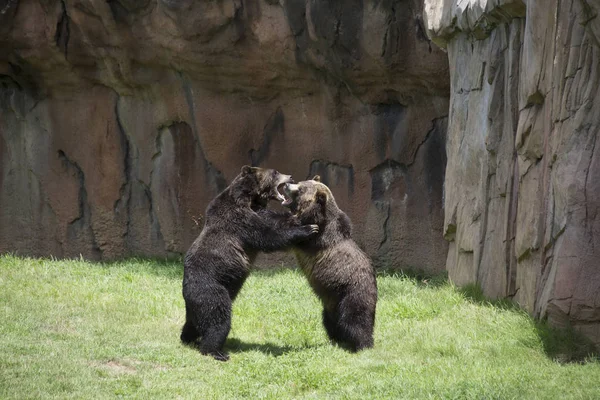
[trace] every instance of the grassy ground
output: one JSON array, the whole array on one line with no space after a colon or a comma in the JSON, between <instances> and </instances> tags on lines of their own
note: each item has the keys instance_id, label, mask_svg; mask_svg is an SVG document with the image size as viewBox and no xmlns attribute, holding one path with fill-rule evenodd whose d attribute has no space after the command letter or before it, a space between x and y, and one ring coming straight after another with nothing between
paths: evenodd
<instances>
[{"instance_id":1,"label":"grassy ground","mask_svg":"<svg viewBox=\"0 0 600 400\"><path fill-rule=\"evenodd\" d=\"M489 304L474 288L460 292L441 279L429 281L385 274L378 277L379 297L374 349L353 355L329 344L320 323L320 306L301 275L294 271L258 272L251 276L235 304L233 326L228 343L231 359L227 364L215 361L179 344L178 335L184 318L180 265L150 261L132 261L102 265L78 261L51 261L0 256L0 398L161 398L227 399L242 398L442 398L447 399L600 398L600 362L594 357L579 363L559 363L554 358L585 351L572 335L556 333L509 306Z\"/></svg>"}]
</instances>

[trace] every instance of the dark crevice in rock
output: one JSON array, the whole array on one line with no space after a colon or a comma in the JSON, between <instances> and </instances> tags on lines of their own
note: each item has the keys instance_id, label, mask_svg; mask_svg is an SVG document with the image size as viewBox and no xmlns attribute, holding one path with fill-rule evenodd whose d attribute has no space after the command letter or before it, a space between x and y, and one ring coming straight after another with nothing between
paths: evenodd
<instances>
[{"instance_id":1,"label":"dark crevice in rock","mask_svg":"<svg viewBox=\"0 0 600 400\"><path fill-rule=\"evenodd\" d=\"M245 6L244 1L240 1L239 3L235 2L234 3L236 7L232 21L236 29L237 33L237 39L235 43L239 42L246 38L246 20L244 17L245 13L251 14ZM251 19L253 17L250 15L246 15Z\"/></svg>"},{"instance_id":2,"label":"dark crevice in rock","mask_svg":"<svg viewBox=\"0 0 600 400\"><path fill-rule=\"evenodd\" d=\"M430 184L436 184L441 187L444 180L447 157L445 145L446 145L447 116L442 116L432 120L432 126L424 138L419 144L414 152L413 158L407 165L407 167L413 165L418 156L419 151L426 143L430 143L427 149L427 153L426 158L428 165L427 171Z\"/></svg>"},{"instance_id":3,"label":"dark crevice in rock","mask_svg":"<svg viewBox=\"0 0 600 400\"><path fill-rule=\"evenodd\" d=\"M197 126L195 112L194 97L191 86L188 81L183 75L182 73L179 73L188 109L192 131L194 135L196 145L198 149L204 167L204 171L206 178L206 180L210 185L213 190L215 195L224 190L227 186L226 180L221 171L220 171L210 162L209 162L203 149L199 139L201 135Z\"/></svg>"},{"instance_id":4,"label":"dark crevice in rock","mask_svg":"<svg viewBox=\"0 0 600 400\"><path fill-rule=\"evenodd\" d=\"M385 55L387 47L387 42L388 40L389 28L384 34L383 42L380 56L383 58Z\"/></svg>"},{"instance_id":5,"label":"dark crevice in rock","mask_svg":"<svg viewBox=\"0 0 600 400\"><path fill-rule=\"evenodd\" d=\"M160 161L160 157L162 154L162 147L161 134L162 130L159 130L159 132L155 139L155 151L151 159L152 161L152 167L149 178L149 184L147 184L141 180L137 180L142 186L149 205L149 212L151 232L153 241L157 242L161 246L161 250L166 250L165 243L155 205L154 204L151 185L152 187L156 166Z\"/></svg>"},{"instance_id":6,"label":"dark crevice in rock","mask_svg":"<svg viewBox=\"0 0 600 400\"><path fill-rule=\"evenodd\" d=\"M508 296L507 294L507 299L514 300L517 296L520 290L520 287L516 287L513 291L509 292Z\"/></svg>"},{"instance_id":7,"label":"dark crevice in rock","mask_svg":"<svg viewBox=\"0 0 600 400\"><path fill-rule=\"evenodd\" d=\"M505 256L507 292L505 293L509 296L514 296L516 293L516 284L517 262L515 251L515 241L517 225L518 190L519 180L519 174L516 151L513 151L512 160L513 171L508 183L510 190L507 220L507 225L505 243Z\"/></svg>"},{"instance_id":8,"label":"dark crevice in rock","mask_svg":"<svg viewBox=\"0 0 600 400\"><path fill-rule=\"evenodd\" d=\"M388 228L389 222L391 215L391 204L387 203L386 205L385 203L386 211L386 216L383 224L382 231L382 238L379 244L378 251L380 251L388 241Z\"/></svg>"},{"instance_id":9,"label":"dark crevice in rock","mask_svg":"<svg viewBox=\"0 0 600 400\"><path fill-rule=\"evenodd\" d=\"M483 62L481 67L480 74L478 80L478 85L477 87L472 89L474 91L481 91L483 88L483 84L484 84L487 62Z\"/></svg>"},{"instance_id":10,"label":"dark crevice in rock","mask_svg":"<svg viewBox=\"0 0 600 400\"><path fill-rule=\"evenodd\" d=\"M348 195L352 195L354 192L354 170L352 164L345 165L323 160L313 160L310 165L309 172L307 179L312 179L315 175L319 175L321 177L321 181L328 186L337 186L341 184L346 186L348 189Z\"/></svg>"},{"instance_id":11,"label":"dark crevice in rock","mask_svg":"<svg viewBox=\"0 0 600 400\"><path fill-rule=\"evenodd\" d=\"M397 18L396 9L392 2L392 4L389 8L388 13L388 17L386 23L387 28L385 33L384 38L381 55L387 62L391 62L398 53L400 47L401 29L399 22Z\"/></svg>"},{"instance_id":12,"label":"dark crevice in rock","mask_svg":"<svg viewBox=\"0 0 600 400\"><path fill-rule=\"evenodd\" d=\"M423 21L421 17L417 16L415 19L416 33L416 38L422 41L424 41L428 43L429 54L430 52L431 54L433 50L432 47L432 42L426 33L426 29L424 25Z\"/></svg>"},{"instance_id":13,"label":"dark crevice in rock","mask_svg":"<svg viewBox=\"0 0 600 400\"><path fill-rule=\"evenodd\" d=\"M56 26L55 41L57 46L65 56L67 58L68 47L68 43L70 38L70 20L67 11L65 0L61 0L62 13Z\"/></svg>"},{"instance_id":14,"label":"dark crevice in rock","mask_svg":"<svg viewBox=\"0 0 600 400\"><path fill-rule=\"evenodd\" d=\"M552 261L554 256L550 255L543 259L543 263L541 265L541 270L538 283L535 291L536 293L535 295L536 299L541 298L542 294L546 288L551 270ZM540 311L536 302L536 314L539 318Z\"/></svg>"},{"instance_id":15,"label":"dark crevice in rock","mask_svg":"<svg viewBox=\"0 0 600 400\"><path fill-rule=\"evenodd\" d=\"M542 265L542 275L545 264L544 258L547 257L547 253L552 251L554 245L558 239L564 232L566 228L566 224L561 227L557 232L556 229L555 221L556 211L556 198L555 189L554 185L551 185L550 189L552 192L551 196L552 200L551 205L545 217L550 220L550 232L548 242L544 246L543 250Z\"/></svg>"},{"instance_id":16,"label":"dark crevice in rock","mask_svg":"<svg viewBox=\"0 0 600 400\"><path fill-rule=\"evenodd\" d=\"M125 200L125 210L126 228L123 237L128 241L131 224L131 201L132 193L131 182L133 181L132 172L132 165L131 142L122 124L119 108L120 96L118 96L115 102L115 117L117 124L121 143L121 147L124 151L123 169L123 174L124 180L120 188L119 194L119 199L116 200L114 207L115 214L119 215L121 212L121 206Z\"/></svg>"},{"instance_id":17,"label":"dark crevice in rock","mask_svg":"<svg viewBox=\"0 0 600 400\"><path fill-rule=\"evenodd\" d=\"M481 280L480 278L484 272L482 270L481 261L482 263L485 248L485 244L488 232L487 228L488 224L490 208L491 196L490 192L492 189L490 188L492 180L495 174L488 174L485 181L484 186L482 190L485 196L485 201L484 206L485 208L482 213L483 214L483 218L481 222L478 247L479 245L479 251L477 255L479 259L475 261L477 268L475 275L478 284ZM484 270L486 267L484 265Z\"/></svg>"},{"instance_id":18,"label":"dark crevice in rock","mask_svg":"<svg viewBox=\"0 0 600 400\"><path fill-rule=\"evenodd\" d=\"M272 142L275 137L284 135L285 131L285 120L282 108L278 107L268 120L263 129L263 141L258 150L250 149L249 152L250 161L252 166L259 166L266 159L270 152L270 147Z\"/></svg>"},{"instance_id":19,"label":"dark crevice in rock","mask_svg":"<svg viewBox=\"0 0 600 400\"><path fill-rule=\"evenodd\" d=\"M419 15L415 19L416 33L416 37L420 40L425 41L429 43L431 42L429 38L426 34L426 30L422 19ZM431 46L430 48L430 53L431 51Z\"/></svg>"},{"instance_id":20,"label":"dark crevice in rock","mask_svg":"<svg viewBox=\"0 0 600 400\"><path fill-rule=\"evenodd\" d=\"M160 247L161 250L165 250L164 237L163 237L159 221L154 204L153 199L151 187L142 181L140 179L138 182L142 187L147 200L149 205L149 217L150 221L151 235L152 243L156 243L156 245Z\"/></svg>"},{"instance_id":21,"label":"dark crevice in rock","mask_svg":"<svg viewBox=\"0 0 600 400\"><path fill-rule=\"evenodd\" d=\"M70 169L74 171L79 183L79 192L78 199L79 211L78 216L71 221L68 222L67 233L67 239L75 239L79 237L82 232L87 233L91 239L92 243L92 252L91 256L96 259L102 259L102 251L97 243L91 222L91 209L88 201L88 197L85 182L85 176L83 171L77 163L69 159L63 150L58 150L58 156L66 170Z\"/></svg>"},{"instance_id":22,"label":"dark crevice in rock","mask_svg":"<svg viewBox=\"0 0 600 400\"><path fill-rule=\"evenodd\" d=\"M550 138L552 134L552 128L545 125L543 133L543 144L542 153L537 155L541 162L542 174L541 188L542 192L542 208L539 220L540 241L542 249L540 256L540 263L542 276L547 265L546 254L543 241L548 228L547 221L549 210L549 195L552 189L552 178L548 166L551 162L552 157L551 152ZM552 110L554 106L555 98L552 89L547 94L547 99L538 89L533 95L528 97L527 104L532 103L538 106L547 101L544 118L548 122L552 120ZM558 1L555 15L554 34L559 35L559 23L560 1ZM557 46L558 40L556 40L551 54L557 54ZM555 67L558 71L558 66L553 62L550 69L553 76ZM534 305L535 309L540 298L536 292ZM541 290L544 286L538 286L536 290ZM552 236L552 226L549 234ZM564 76L564 69L561 74ZM534 152L533 157L537 156ZM568 36L571 36L569 31ZM555 210L552 210L553 215Z\"/></svg>"}]
</instances>

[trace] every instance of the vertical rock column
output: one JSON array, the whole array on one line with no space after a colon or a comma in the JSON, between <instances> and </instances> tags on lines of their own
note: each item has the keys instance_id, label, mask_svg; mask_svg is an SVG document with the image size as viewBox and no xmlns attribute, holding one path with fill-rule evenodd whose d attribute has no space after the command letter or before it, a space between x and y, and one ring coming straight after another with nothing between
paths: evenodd
<instances>
[{"instance_id":1,"label":"vertical rock column","mask_svg":"<svg viewBox=\"0 0 600 400\"><path fill-rule=\"evenodd\" d=\"M450 241L447 266L450 278L458 284L478 283L489 297L512 297L534 316L547 318L556 325L572 325L600 344L600 222L597 215L600 202L600 157L596 148L600 119L599 91L600 58L598 8L583 0L516 1L512 0L479 1L425 0L425 18L428 32L433 41L447 49L451 72L451 94L447 149L448 161L445 182L445 238Z\"/></svg>"}]
</instances>

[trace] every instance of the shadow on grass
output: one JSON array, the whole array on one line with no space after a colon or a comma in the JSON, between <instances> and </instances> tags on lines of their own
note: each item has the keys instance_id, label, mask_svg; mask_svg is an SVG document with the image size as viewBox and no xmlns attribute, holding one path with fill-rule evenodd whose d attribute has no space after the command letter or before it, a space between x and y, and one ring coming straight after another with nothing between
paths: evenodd
<instances>
[{"instance_id":1,"label":"shadow on grass","mask_svg":"<svg viewBox=\"0 0 600 400\"><path fill-rule=\"evenodd\" d=\"M242 341L236 338L228 338L224 346L223 350L230 353L240 353L256 351L275 357L281 356L287 353L300 351L304 349L316 348L320 346L308 345L299 347L287 346L282 346L267 342L265 343L251 343ZM198 341L193 343L183 343L182 345L195 350L199 351L199 345Z\"/></svg>"},{"instance_id":2,"label":"shadow on grass","mask_svg":"<svg viewBox=\"0 0 600 400\"><path fill-rule=\"evenodd\" d=\"M252 343L244 342L236 338L228 338L225 345L225 350L226 350L232 353L239 353L253 351L258 351L268 355L278 357L287 353L313 347L313 346L294 347L290 346L281 346L271 343Z\"/></svg>"},{"instance_id":3,"label":"shadow on grass","mask_svg":"<svg viewBox=\"0 0 600 400\"><path fill-rule=\"evenodd\" d=\"M557 362L562 363L584 363L590 361L600 361L600 353L595 345L588 339L571 327L567 327L561 328L550 326L546 320L531 320L537 335L542 343L544 351L548 357ZM456 290L468 301L480 305L524 314L530 316L518 304L508 299L503 299L493 300L486 297L483 293L482 289L476 284L470 284Z\"/></svg>"}]
</instances>

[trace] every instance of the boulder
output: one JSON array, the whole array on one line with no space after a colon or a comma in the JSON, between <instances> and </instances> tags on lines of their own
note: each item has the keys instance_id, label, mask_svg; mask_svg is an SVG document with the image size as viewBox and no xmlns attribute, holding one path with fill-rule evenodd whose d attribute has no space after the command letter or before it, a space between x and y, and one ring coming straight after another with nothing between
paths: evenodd
<instances>
[{"instance_id":1,"label":"boulder","mask_svg":"<svg viewBox=\"0 0 600 400\"><path fill-rule=\"evenodd\" d=\"M573 325L596 343L600 343L600 219L597 212L600 206L600 152L596 151L596 142L600 132L600 61L598 4L583 0L544 1L496 0L425 0L425 19L428 35L447 51L450 65L451 90L448 122L444 233L450 242L447 266L450 278L458 284L479 283L486 295L496 298L511 297L532 314L558 325Z\"/></svg>"}]
</instances>

